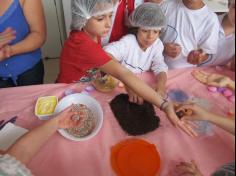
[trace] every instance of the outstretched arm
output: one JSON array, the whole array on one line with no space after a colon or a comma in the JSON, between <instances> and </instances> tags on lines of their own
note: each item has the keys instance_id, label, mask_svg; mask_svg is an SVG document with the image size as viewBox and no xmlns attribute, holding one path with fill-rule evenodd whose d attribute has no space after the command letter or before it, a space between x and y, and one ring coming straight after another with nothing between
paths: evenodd
<instances>
[{"instance_id":1,"label":"outstretched arm","mask_svg":"<svg viewBox=\"0 0 236 176\"><path fill-rule=\"evenodd\" d=\"M176 115L173 104L170 102L165 102L161 96L157 93L150 87L141 80L134 75L134 74L124 67L118 63L112 60L106 64L100 67L100 70L113 76L120 80L133 91L139 95L139 96L153 104L165 112L168 118L173 125L180 128L190 135L191 136L196 136L196 134L191 128L188 124L186 124L180 120L178 118Z\"/></svg>"},{"instance_id":2,"label":"outstretched arm","mask_svg":"<svg viewBox=\"0 0 236 176\"><path fill-rule=\"evenodd\" d=\"M75 112L71 111L71 106L61 113L56 117L46 122L42 125L34 129L26 134L16 141L16 143L11 146L11 147L5 152L14 157L18 160L23 164L27 164L37 153L40 149L47 141L57 130L59 128L66 128L74 126L76 126L78 122L76 121L71 120L71 118L74 114L78 114Z\"/></svg>"},{"instance_id":3,"label":"outstretched arm","mask_svg":"<svg viewBox=\"0 0 236 176\"><path fill-rule=\"evenodd\" d=\"M193 111L192 115L187 116L183 117L183 119L192 121L197 120L208 121L214 124L232 134L235 135L235 121L234 119L230 119L226 117L223 117L219 115L215 114L204 109L199 106L194 104L189 104L191 105L186 105L182 106L179 110L186 110L190 109Z\"/></svg>"}]
</instances>

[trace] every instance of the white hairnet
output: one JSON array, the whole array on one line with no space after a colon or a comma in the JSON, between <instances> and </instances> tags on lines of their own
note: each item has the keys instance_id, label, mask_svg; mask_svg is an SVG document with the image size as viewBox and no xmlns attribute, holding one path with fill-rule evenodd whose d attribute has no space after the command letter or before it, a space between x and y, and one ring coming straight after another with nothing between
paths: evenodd
<instances>
[{"instance_id":1,"label":"white hairnet","mask_svg":"<svg viewBox=\"0 0 236 176\"><path fill-rule=\"evenodd\" d=\"M101 15L112 12L114 9L115 5L117 1L113 0L72 0L71 9L72 7L72 22L71 27L72 29L81 30L86 24L88 20L92 17Z\"/></svg>"},{"instance_id":2,"label":"white hairnet","mask_svg":"<svg viewBox=\"0 0 236 176\"><path fill-rule=\"evenodd\" d=\"M149 30L159 30L167 25L167 22L166 17L162 11L159 5L155 3L147 2L148 3L144 3L137 7L134 12L130 15L129 20L129 25L132 27L136 27L143 28Z\"/></svg>"}]
</instances>

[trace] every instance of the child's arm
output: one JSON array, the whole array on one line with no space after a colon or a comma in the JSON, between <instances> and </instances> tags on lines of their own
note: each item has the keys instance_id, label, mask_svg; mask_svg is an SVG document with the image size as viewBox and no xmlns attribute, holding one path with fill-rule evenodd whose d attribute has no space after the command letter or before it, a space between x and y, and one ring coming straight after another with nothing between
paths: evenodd
<instances>
[{"instance_id":1,"label":"child's arm","mask_svg":"<svg viewBox=\"0 0 236 176\"><path fill-rule=\"evenodd\" d=\"M158 93L163 97L165 97L166 93L166 88L167 76L166 72L163 72L159 73L156 77L156 82L155 89L157 92Z\"/></svg>"},{"instance_id":2,"label":"child's arm","mask_svg":"<svg viewBox=\"0 0 236 176\"><path fill-rule=\"evenodd\" d=\"M19 139L18 139L16 143L11 146L6 152L8 154L14 157L18 160L23 164L27 164L37 153L40 149L52 135L56 132L58 128L67 128L72 127L78 125L77 123L80 123L77 121L72 121L71 118L74 115L78 113L76 112L71 111L71 107L69 107L61 113L56 117L46 122L42 125L34 129L23 136Z\"/></svg>"},{"instance_id":3,"label":"child's arm","mask_svg":"<svg viewBox=\"0 0 236 176\"><path fill-rule=\"evenodd\" d=\"M112 60L106 64L100 67L100 70L113 76L120 80L131 89L146 100L155 105L166 112L167 116L172 124L179 127L187 133L192 136L196 136L197 135L193 131L189 125L179 120L177 116L176 115L173 104L169 102L165 102L165 100L151 88L144 83L144 82L137 78L134 74L124 67L122 66L118 63Z\"/></svg>"},{"instance_id":4,"label":"child's arm","mask_svg":"<svg viewBox=\"0 0 236 176\"><path fill-rule=\"evenodd\" d=\"M25 39L16 44L11 46L11 56L15 55L30 52L41 47L44 43L46 40L46 26L42 2L41 0L37 1L25 0L23 11L28 24L29 24L30 30L30 31L29 35L25 37Z\"/></svg>"},{"instance_id":5,"label":"child's arm","mask_svg":"<svg viewBox=\"0 0 236 176\"><path fill-rule=\"evenodd\" d=\"M178 110L187 109L191 109L193 112L191 116L187 116L183 117L183 119L188 120L195 120L208 121L216 125L230 133L234 135L235 135L235 121L234 119L230 119L226 117L223 117L208 111L204 109L197 105L193 104L189 105L185 105L183 106Z\"/></svg>"}]
</instances>

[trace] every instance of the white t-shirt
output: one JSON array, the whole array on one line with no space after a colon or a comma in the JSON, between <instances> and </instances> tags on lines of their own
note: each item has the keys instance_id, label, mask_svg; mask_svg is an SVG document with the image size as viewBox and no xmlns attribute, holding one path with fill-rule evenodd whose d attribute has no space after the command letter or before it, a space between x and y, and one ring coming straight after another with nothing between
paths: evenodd
<instances>
[{"instance_id":1,"label":"white t-shirt","mask_svg":"<svg viewBox=\"0 0 236 176\"><path fill-rule=\"evenodd\" d=\"M172 57L165 56L165 60L168 65L170 69L188 67L193 67L194 65L187 63L187 57L192 50L201 49L208 54L215 54L217 50L218 42L218 38L219 24L218 19L216 14L209 9L206 5L202 8L197 10L191 10L186 7L181 0L168 0L163 3L161 7L163 11L167 18L168 23L168 27L163 31L162 39L163 43L171 42L180 44L182 48L182 53L175 58L170 58Z\"/></svg>"},{"instance_id":2,"label":"white t-shirt","mask_svg":"<svg viewBox=\"0 0 236 176\"><path fill-rule=\"evenodd\" d=\"M102 45L104 46L108 44L109 42L113 27L116 16L117 10L119 6L119 4L123 1L127 1L125 0L120 0L118 4L117 2L116 8L115 6L112 18L112 26L107 36L102 38ZM135 6L135 8L137 7L143 3L144 3L144 0L135 0L134 8Z\"/></svg>"},{"instance_id":3,"label":"white t-shirt","mask_svg":"<svg viewBox=\"0 0 236 176\"><path fill-rule=\"evenodd\" d=\"M104 48L107 53L109 53L123 65L135 73L140 73L152 70L156 76L158 74L161 72L167 72L168 68L165 62L164 61L163 52L164 48L163 44L160 39L158 39L148 48L144 51L141 49L135 35L133 35L129 34L129 35L124 36L120 41L114 42L110 44L105 47Z\"/></svg>"},{"instance_id":4,"label":"white t-shirt","mask_svg":"<svg viewBox=\"0 0 236 176\"><path fill-rule=\"evenodd\" d=\"M235 56L235 33L231 34L227 36L225 34L224 30L222 26L220 26L219 39L218 45L218 49L216 54L214 54L212 60L208 63L204 65L212 65L216 66L219 65L223 65L227 64L230 60L231 59ZM224 18L227 14L228 13L221 15L217 18L219 18L220 25L221 25Z\"/></svg>"}]
</instances>

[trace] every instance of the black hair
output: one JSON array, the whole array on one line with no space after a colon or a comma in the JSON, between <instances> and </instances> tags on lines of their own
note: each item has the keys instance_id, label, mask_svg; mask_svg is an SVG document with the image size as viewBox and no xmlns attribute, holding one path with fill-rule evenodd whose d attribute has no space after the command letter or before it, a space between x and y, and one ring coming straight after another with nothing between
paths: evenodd
<instances>
[{"instance_id":1,"label":"black hair","mask_svg":"<svg viewBox=\"0 0 236 176\"><path fill-rule=\"evenodd\" d=\"M128 34L132 34L136 36L137 36L139 28L137 27L130 27L132 28L128 28Z\"/></svg>"}]
</instances>

